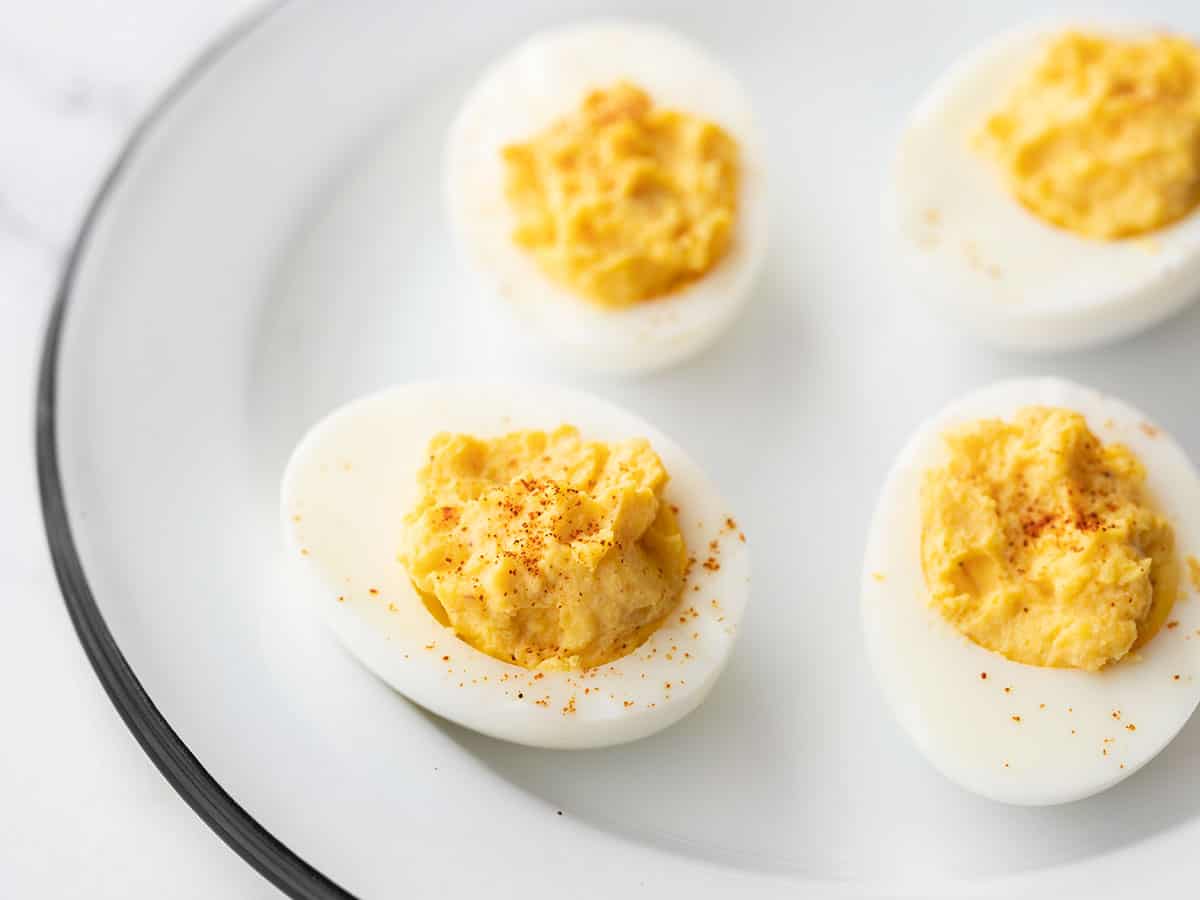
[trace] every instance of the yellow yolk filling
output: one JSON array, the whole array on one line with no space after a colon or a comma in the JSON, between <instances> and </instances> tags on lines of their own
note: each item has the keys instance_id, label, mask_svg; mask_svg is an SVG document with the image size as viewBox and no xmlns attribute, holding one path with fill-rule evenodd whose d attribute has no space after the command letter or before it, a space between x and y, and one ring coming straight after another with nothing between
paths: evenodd
<instances>
[{"instance_id":1,"label":"yellow yolk filling","mask_svg":"<svg viewBox=\"0 0 1200 900\"><path fill-rule=\"evenodd\" d=\"M620 308L671 293L706 275L725 255L730 247L737 206L739 179L738 146L720 126L682 112L655 107L646 91L625 82L589 93L576 111L527 141L503 148L507 198L516 219L513 241L534 255L545 274L600 306Z\"/></svg>"},{"instance_id":2,"label":"yellow yolk filling","mask_svg":"<svg viewBox=\"0 0 1200 900\"><path fill-rule=\"evenodd\" d=\"M1136 457L1124 445L1102 445L1079 414L1063 409L1032 407L1021 410L1012 422L984 420L954 428L945 435L945 464L926 473L921 496L921 559L933 606L959 631L973 641L1012 660L1033 665L1098 670L1148 641L1167 619L1178 592L1180 572L1171 525L1151 507L1144 489L1145 472Z\"/></svg>"},{"instance_id":3,"label":"yellow yolk filling","mask_svg":"<svg viewBox=\"0 0 1200 900\"><path fill-rule=\"evenodd\" d=\"M479 651L528 668L577 669L600 665L631 652L651 634L680 599L685 578L686 549L674 511L661 497L669 475L647 441L639 438L611 444L583 441L574 427L563 426L552 432L520 431L490 440L443 432L431 440L427 464L418 475L421 495L408 517L399 557L433 614Z\"/></svg>"},{"instance_id":4,"label":"yellow yolk filling","mask_svg":"<svg viewBox=\"0 0 1200 900\"><path fill-rule=\"evenodd\" d=\"M1046 221L1088 238L1115 239L1152 232L1186 216L1200 203L1200 48L1183 38L1161 35L1131 40L1068 31L1049 44L1042 59L1013 92L1006 104L986 121L979 141L1000 165L1009 188L1023 205Z\"/></svg>"}]
</instances>

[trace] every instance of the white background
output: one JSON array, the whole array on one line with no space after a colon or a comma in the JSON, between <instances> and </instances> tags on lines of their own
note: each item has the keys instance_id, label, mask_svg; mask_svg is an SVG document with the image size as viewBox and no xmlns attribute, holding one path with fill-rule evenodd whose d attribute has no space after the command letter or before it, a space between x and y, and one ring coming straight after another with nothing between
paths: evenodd
<instances>
[{"instance_id":1,"label":"white background","mask_svg":"<svg viewBox=\"0 0 1200 900\"><path fill-rule=\"evenodd\" d=\"M0 413L6 422L0 444L0 790L0 897L271 897L279 894L233 853L190 811L148 760L109 703L74 634L58 592L41 527L33 458L34 379L43 327L62 260L94 190L138 117L193 56L253 5L253 0L40 0L0 2L0 313Z\"/></svg>"}]
</instances>

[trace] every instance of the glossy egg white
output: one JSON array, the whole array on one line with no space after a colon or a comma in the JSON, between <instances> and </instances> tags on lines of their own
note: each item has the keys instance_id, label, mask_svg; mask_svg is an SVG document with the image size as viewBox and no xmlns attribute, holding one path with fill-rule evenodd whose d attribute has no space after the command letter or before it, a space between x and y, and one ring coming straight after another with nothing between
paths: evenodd
<instances>
[{"instance_id":1,"label":"glossy egg white","mask_svg":"<svg viewBox=\"0 0 1200 900\"><path fill-rule=\"evenodd\" d=\"M1097 673L1037 667L1013 662L964 638L930 606L920 560L920 488L924 472L938 464L944 452L941 436L949 426L983 418L1010 418L1024 405L1051 405L1077 410L1101 440L1129 445L1146 467L1150 492L1164 515L1173 523L1180 557L1200 553L1200 478L1180 447L1132 406L1056 378L998 382L953 404L922 425L901 453L882 490L869 535L862 584L862 609L868 654L891 711L920 750L942 774L968 790L1000 802L1043 806L1080 799L1111 787L1150 761L1182 728L1200 700L1200 603L1184 570L1170 628L1164 628L1141 649Z\"/></svg>"},{"instance_id":2,"label":"glossy egg white","mask_svg":"<svg viewBox=\"0 0 1200 900\"><path fill-rule=\"evenodd\" d=\"M745 305L767 249L767 222L762 145L746 96L732 73L692 42L660 26L627 23L573 25L535 35L493 65L469 93L451 130L445 162L450 219L460 247L488 290L505 298L516 317L559 359L584 368L613 372L640 372L667 367L702 350L728 328ZM677 109L719 123L740 144L741 184L733 244L725 257L703 278L676 293L615 311L593 305L545 276L532 256L512 242L514 220L504 194L503 146L537 135L557 119L574 111L589 90L610 86L623 78L646 88L656 105Z\"/></svg>"},{"instance_id":3,"label":"glossy egg white","mask_svg":"<svg viewBox=\"0 0 1200 900\"><path fill-rule=\"evenodd\" d=\"M910 292L980 339L1006 348L1039 351L1074 349L1118 339L1148 327L1173 314L1200 295L1200 216L1196 212L1172 225L1143 237L1114 241L1087 239L1045 222L1023 207L1007 188L1000 167L973 143L976 134L1038 61L1047 43L1066 28L1066 24L1006 35L978 49L945 73L916 107L902 134L884 200L883 221L890 253ZM1109 25L1109 32L1136 35L1138 28Z\"/></svg>"},{"instance_id":4,"label":"glossy egg white","mask_svg":"<svg viewBox=\"0 0 1200 900\"><path fill-rule=\"evenodd\" d=\"M749 555L744 538L726 523L730 512L707 477L676 444L645 422L592 396L550 386L427 383L400 386L350 403L316 425L296 447L283 477L281 509L288 549L298 568L297 588L322 613L343 644L369 669L413 702L467 728L516 743L549 748L597 747L633 741L671 725L701 704L730 657L748 595ZM680 507L679 521L690 553L715 565L693 565L680 605L646 643L630 655L585 672L532 672L477 651L438 623L426 609L397 557L404 517L414 505L429 438L442 430L492 437L515 429L548 429L564 423L577 425L586 439L614 440L647 437L671 476L664 498Z\"/></svg>"}]
</instances>

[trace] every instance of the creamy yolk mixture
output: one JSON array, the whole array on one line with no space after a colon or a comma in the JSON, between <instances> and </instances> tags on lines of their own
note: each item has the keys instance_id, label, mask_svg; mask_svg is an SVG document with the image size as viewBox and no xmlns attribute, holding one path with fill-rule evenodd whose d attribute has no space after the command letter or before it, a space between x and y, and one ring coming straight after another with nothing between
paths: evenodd
<instances>
[{"instance_id":1,"label":"creamy yolk mixture","mask_svg":"<svg viewBox=\"0 0 1200 900\"><path fill-rule=\"evenodd\" d=\"M576 428L564 426L552 432L522 431L487 440L460 434L439 434L430 441L427 464L418 475L421 494L414 510L405 518L405 535L399 557L432 613L472 646L499 659L530 668L573 669L594 667L629 653L644 641L679 601L685 579L686 549L674 511L662 496L669 475L647 441L636 439L609 444L582 440Z\"/></svg>"},{"instance_id":2,"label":"creamy yolk mixture","mask_svg":"<svg viewBox=\"0 0 1200 900\"><path fill-rule=\"evenodd\" d=\"M1053 40L1036 66L1015 89L1004 106L986 121L979 143L999 163L1010 190L1023 205L1047 222L1089 238L1114 239L1150 233L1186 216L1200 203L1200 47L1182 38L1166 35L1127 39L1071 31Z\"/></svg>"},{"instance_id":3,"label":"creamy yolk mixture","mask_svg":"<svg viewBox=\"0 0 1200 900\"><path fill-rule=\"evenodd\" d=\"M682 112L656 107L647 92L627 82L587 94L578 110L527 141L503 148L507 198L516 219L513 241L531 253L548 276L602 307L620 308L668 294L704 276L726 255L731 243L737 206L739 179L738 148L733 138L717 125Z\"/></svg>"},{"instance_id":4,"label":"creamy yolk mixture","mask_svg":"<svg viewBox=\"0 0 1200 900\"><path fill-rule=\"evenodd\" d=\"M933 606L959 631L980 645L1021 663L1096 671L1148 641L1165 621L1178 593L1180 574L1172 527L1153 507L1144 489L1145 472L1136 457L1124 445L1102 445L1079 413L1057 408L1032 407L1021 410L1012 421L982 420L954 428L945 435L945 462L925 474L921 497L921 559Z\"/></svg>"}]
</instances>

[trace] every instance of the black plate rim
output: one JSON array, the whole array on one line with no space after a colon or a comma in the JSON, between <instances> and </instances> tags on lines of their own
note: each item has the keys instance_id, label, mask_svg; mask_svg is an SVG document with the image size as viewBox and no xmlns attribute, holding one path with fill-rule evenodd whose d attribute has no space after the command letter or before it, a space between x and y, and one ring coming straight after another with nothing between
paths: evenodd
<instances>
[{"instance_id":1,"label":"black plate rim","mask_svg":"<svg viewBox=\"0 0 1200 900\"><path fill-rule=\"evenodd\" d=\"M226 792L177 734L144 689L115 640L96 603L72 535L59 464L56 421L57 377L65 319L69 311L81 259L86 253L96 223L133 156L160 119L205 74L277 12L285 4L271 1L246 14L218 37L177 76L140 119L98 188L67 254L45 330L36 391L35 455L44 526L60 591L79 640L101 684L132 734L163 776L192 809L232 850L289 897L317 900L354 896L312 866L271 834Z\"/></svg>"}]
</instances>

